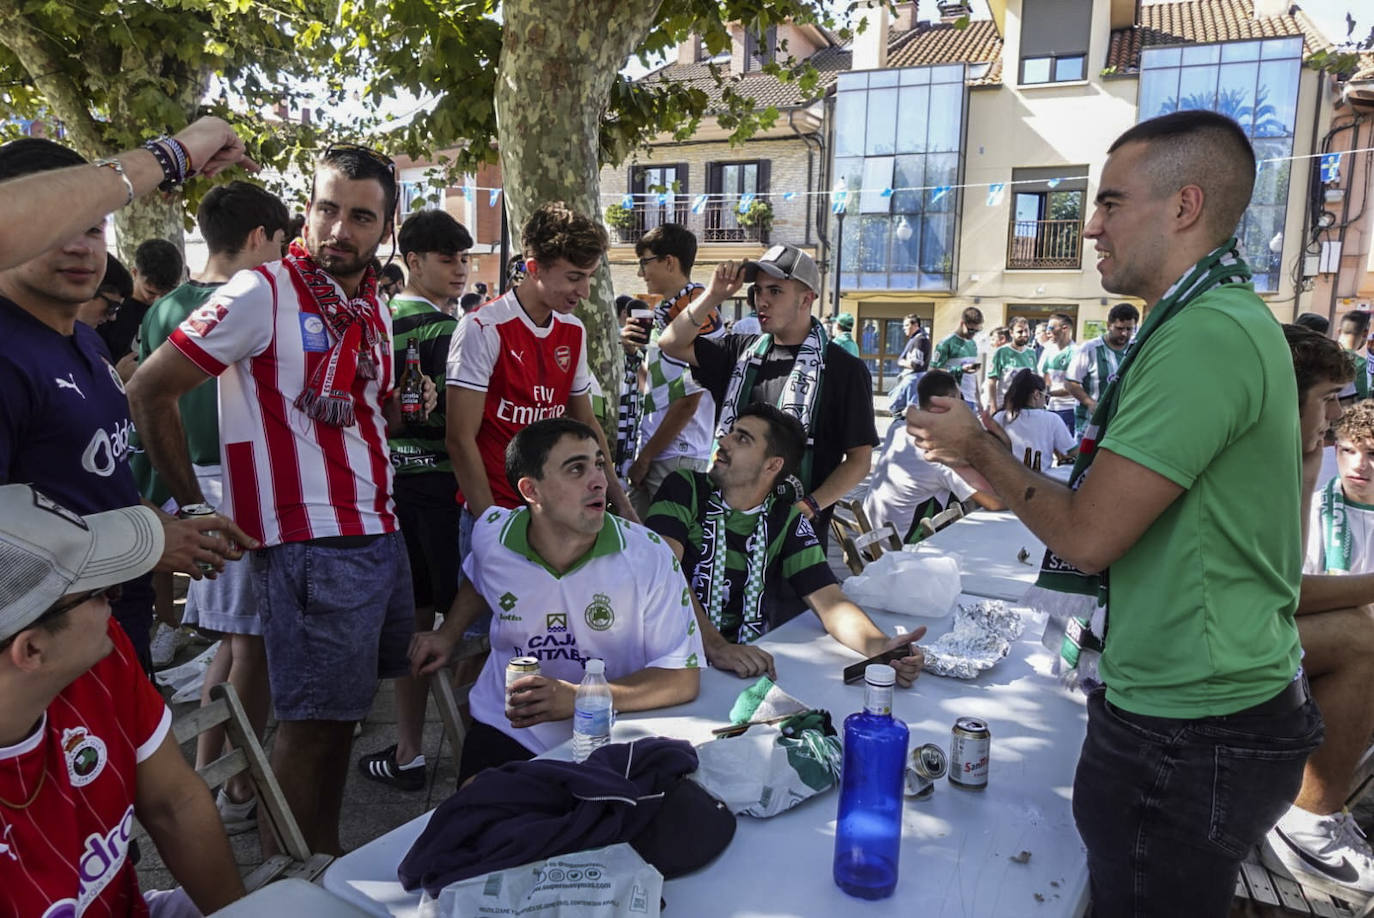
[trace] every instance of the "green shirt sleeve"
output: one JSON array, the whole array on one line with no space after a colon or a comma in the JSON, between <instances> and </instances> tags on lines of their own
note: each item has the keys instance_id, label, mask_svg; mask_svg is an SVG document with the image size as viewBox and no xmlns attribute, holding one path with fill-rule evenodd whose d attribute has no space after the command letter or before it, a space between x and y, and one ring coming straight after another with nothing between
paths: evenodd
<instances>
[{"instance_id":1,"label":"green shirt sleeve","mask_svg":"<svg viewBox=\"0 0 1374 918\"><path fill-rule=\"evenodd\" d=\"M937 344L931 364L932 368L939 369L945 368L951 357L949 346L950 339L947 337Z\"/></svg>"},{"instance_id":2,"label":"green shirt sleeve","mask_svg":"<svg viewBox=\"0 0 1374 918\"><path fill-rule=\"evenodd\" d=\"M1260 355L1247 330L1234 317L1198 304L1164 324L1149 340L1124 380L1118 411L1111 421L1100 446L1154 471L1187 489L1221 451L1257 421L1265 395L1265 382Z\"/></svg>"},{"instance_id":3,"label":"green shirt sleeve","mask_svg":"<svg viewBox=\"0 0 1374 918\"><path fill-rule=\"evenodd\" d=\"M695 483L689 470L677 470L666 477L655 496L644 522L646 527L662 536L673 539L686 548L692 545L693 529L698 526L697 513L697 497Z\"/></svg>"}]
</instances>

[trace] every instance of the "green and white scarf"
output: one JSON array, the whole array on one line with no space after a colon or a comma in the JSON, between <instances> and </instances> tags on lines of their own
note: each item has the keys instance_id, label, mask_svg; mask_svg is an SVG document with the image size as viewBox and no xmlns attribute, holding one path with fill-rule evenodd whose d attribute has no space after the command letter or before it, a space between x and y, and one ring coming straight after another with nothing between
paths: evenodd
<instances>
[{"instance_id":1,"label":"green and white scarf","mask_svg":"<svg viewBox=\"0 0 1374 918\"><path fill-rule=\"evenodd\" d=\"M775 498L769 493L757 515L754 528L746 542L746 576L741 608L741 620L737 643L751 643L768 631L763 608L764 581L769 543L768 519ZM722 630L728 595L726 517L729 511L719 491L713 488L708 498L707 514L703 528L703 557L707 563L708 591L707 614L717 630Z\"/></svg>"},{"instance_id":2,"label":"green and white scarf","mask_svg":"<svg viewBox=\"0 0 1374 918\"><path fill-rule=\"evenodd\" d=\"M1321 527L1324 558L1324 573L1346 573L1350 571L1353 552L1353 538L1348 527L1348 509L1339 476L1334 476L1323 490L1319 512Z\"/></svg>"},{"instance_id":3,"label":"green and white scarf","mask_svg":"<svg viewBox=\"0 0 1374 918\"><path fill-rule=\"evenodd\" d=\"M1124 358L1124 350L1120 352L1113 350L1107 343L1104 335L1097 346L1093 348L1095 365L1095 391L1088 394L1098 399L1114 374L1118 374L1121 362ZM1075 417L1080 421L1089 421L1087 408L1081 403L1075 405Z\"/></svg>"},{"instance_id":4,"label":"green and white scarf","mask_svg":"<svg viewBox=\"0 0 1374 918\"><path fill-rule=\"evenodd\" d=\"M798 419L806 430L807 440L801 471L801 479L808 488L815 486L810 480L817 406L823 382L825 355L828 339L820 323L813 317L808 335L798 348L793 367L786 380L776 407ZM759 371L773 346L773 335L764 333L750 350L743 352L732 371L720 410L716 437L724 438L733 427L739 411L751 402L750 396Z\"/></svg>"},{"instance_id":5,"label":"green and white scarf","mask_svg":"<svg viewBox=\"0 0 1374 918\"><path fill-rule=\"evenodd\" d=\"M1118 409L1122 382L1147 341L1160 327L1205 292L1223 285L1250 281L1251 270L1237 251L1236 240L1232 238L1199 261L1171 286L1152 310L1133 343L1123 353L1117 372L1109 379L1086 428L1070 477L1069 486L1076 491L1081 486L1096 455L1096 449ZM1077 645L1083 649L1100 651L1107 632L1109 571L1093 574L1083 572L1047 549L1035 584L1025 597L1026 604L1046 611L1052 618L1067 619L1066 634L1090 630ZM1063 657L1069 661L1068 643L1066 639ZM1076 662L1077 651L1074 647L1071 663Z\"/></svg>"}]
</instances>

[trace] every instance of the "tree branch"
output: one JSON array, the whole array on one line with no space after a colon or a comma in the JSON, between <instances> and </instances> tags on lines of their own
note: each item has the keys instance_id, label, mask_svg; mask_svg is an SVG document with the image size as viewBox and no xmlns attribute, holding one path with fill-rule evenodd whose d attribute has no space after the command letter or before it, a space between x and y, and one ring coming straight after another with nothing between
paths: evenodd
<instances>
[{"instance_id":1,"label":"tree branch","mask_svg":"<svg viewBox=\"0 0 1374 918\"><path fill-rule=\"evenodd\" d=\"M10 0L0 0L0 42L14 54L57 117L63 122L76 149L88 158L94 159L112 152L100 124L93 118L85 100L86 95L68 73L66 63L52 48L45 36L24 16L18 5Z\"/></svg>"}]
</instances>

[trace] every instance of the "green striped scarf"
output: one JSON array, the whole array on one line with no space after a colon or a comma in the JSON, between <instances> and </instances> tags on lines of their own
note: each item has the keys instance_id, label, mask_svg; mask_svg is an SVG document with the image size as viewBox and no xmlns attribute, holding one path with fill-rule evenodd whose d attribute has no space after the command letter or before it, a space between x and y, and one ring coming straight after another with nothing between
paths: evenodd
<instances>
[{"instance_id":1,"label":"green striped scarf","mask_svg":"<svg viewBox=\"0 0 1374 918\"><path fill-rule=\"evenodd\" d=\"M1235 237L1200 260L1169 288L1150 313L1134 341L1124 352L1117 371L1108 381L1087 426L1070 476L1069 487L1076 490L1082 485L1119 404L1121 384L1147 341L1159 328L1204 293L1221 285L1248 282L1252 271L1239 254ZM1036 582L1024 601L1067 625L1065 642L1058 650L1071 669L1079 660L1079 648L1100 652L1107 630L1109 571L1093 574L1085 573L1047 549ZM1089 631L1071 648L1069 635ZM1046 634L1056 631L1047 626Z\"/></svg>"},{"instance_id":2,"label":"green striped scarf","mask_svg":"<svg viewBox=\"0 0 1374 918\"><path fill-rule=\"evenodd\" d=\"M1334 476L1322 492L1319 514L1321 526L1324 562L1324 573L1346 573L1350 571L1353 552L1353 539L1349 530L1347 505L1339 476Z\"/></svg>"}]
</instances>

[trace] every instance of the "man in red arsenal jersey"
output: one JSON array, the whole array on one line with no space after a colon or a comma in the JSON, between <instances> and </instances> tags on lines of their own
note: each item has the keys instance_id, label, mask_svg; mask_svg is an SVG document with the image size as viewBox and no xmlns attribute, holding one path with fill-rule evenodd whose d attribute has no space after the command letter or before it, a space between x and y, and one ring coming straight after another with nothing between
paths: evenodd
<instances>
[{"instance_id":1,"label":"man in red arsenal jersey","mask_svg":"<svg viewBox=\"0 0 1374 918\"><path fill-rule=\"evenodd\" d=\"M25 484L0 486L0 568L13 575L0 578L0 779L0 914L54 918L83 915L182 916L214 912L244 895L244 887L208 788L186 762L171 732L171 714L143 673L127 636L111 618L108 591L152 569L163 549L163 528L152 509L136 506L81 517ZM142 894L128 851L135 816L149 834L182 889Z\"/></svg>"},{"instance_id":2,"label":"man in red arsenal jersey","mask_svg":"<svg viewBox=\"0 0 1374 918\"><path fill-rule=\"evenodd\" d=\"M608 238L603 227L557 201L538 208L522 228L522 242L528 273L518 286L464 318L451 341L447 374L447 446L468 513L476 517L492 505L516 509L524 504L505 478L505 448L517 432L535 421L567 415L585 423L596 432L603 453L612 455L592 409L585 329L572 313L580 301L589 298L591 278L608 246ZM607 498L621 516L638 521L620 482L613 474L608 479Z\"/></svg>"}]
</instances>

